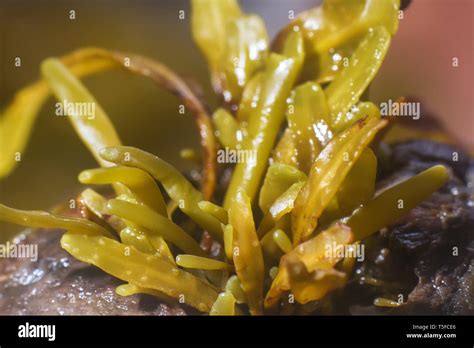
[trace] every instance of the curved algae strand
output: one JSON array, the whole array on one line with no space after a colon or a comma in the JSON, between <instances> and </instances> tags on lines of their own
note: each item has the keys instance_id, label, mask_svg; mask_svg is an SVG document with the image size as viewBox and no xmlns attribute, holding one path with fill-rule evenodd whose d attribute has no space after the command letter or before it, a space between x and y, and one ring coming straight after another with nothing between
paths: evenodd
<instances>
[{"instance_id":1,"label":"curved algae strand","mask_svg":"<svg viewBox=\"0 0 474 348\"><path fill-rule=\"evenodd\" d=\"M42 211L30 211L14 209L1 204L0 205L0 220L16 224L23 226L41 228L56 228L69 230L73 233L77 233L89 235L103 235L113 239L114 237L108 230L90 221L81 218L62 216Z\"/></svg>"},{"instance_id":2,"label":"curved algae strand","mask_svg":"<svg viewBox=\"0 0 474 348\"><path fill-rule=\"evenodd\" d=\"M118 195L115 199L122 201L139 205L146 206L143 202L139 201L130 191L130 194L124 194Z\"/></svg>"},{"instance_id":3,"label":"curved algae strand","mask_svg":"<svg viewBox=\"0 0 474 348\"><path fill-rule=\"evenodd\" d=\"M192 14L191 21L193 38L206 58L211 75L212 86L216 94L221 95L226 103L237 103L241 98L242 90L257 70L264 64L268 51L268 38L265 25L260 17L255 15L245 15L240 9L236 0L229 0L212 1L206 0L194 0L191 2L192 8Z\"/></svg>"},{"instance_id":4,"label":"curved algae strand","mask_svg":"<svg viewBox=\"0 0 474 348\"><path fill-rule=\"evenodd\" d=\"M339 209L346 215L353 211L357 207L371 199L374 196L377 171L377 158L371 149L366 147L347 175L345 180L342 184L339 191L336 196L337 197Z\"/></svg>"},{"instance_id":5,"label":"curved algae strand","mask_svg":"<svg viewBox=\"0 0 474 348\"><path fill-rule=\"evenodd\" d=\"M139 200L165 217L167 215L166 206L161 191L151 176L143 170L136 168L121 166L115 166L108 168L100 168L85 170L80 173L78 177L79 181L84 184L112 184L116 182L120 182L129 188L133 195L136 195Z\"/></svg>"},{"instance_id":6,"label":"curved algae strand","mask_svg":"<svg viewBox=\"0 0 474 348\"><path fill-rule=\"evenodd\" d=\"M329 110L326 99L325 93L319 84L312 82L308 82L295 88L288 101L287 112L288 126L292 136L295 148L295 154L298 164L299 169L307 174L312 163L321 150L322 146L326 144L332 136L331 130L329 128Z\"/></svg>"},{"instance_id":7,"label":"curved algae strand","mask_svg":"<svg viewBox=\"0 0 474 348\"><path fill-rule=\"evenodd\" d=\"M238 304L241 304L246 302L246 298L241 286L241 283L239 279L236 275L232 275L227 281L225 285L225 290L228 292L232 293Z\"/></svg>"},{"instance_id":8,"label":"curved algae strand","mask_svg":"<svg viewBox=\"0 0 474 348\"><path fill-rule=\"evenodd\" d=\"M237 121L229 112L222 108L219 108L213 113L212 118L216 133L216 136L222 146L228 148L232 150L236 149L240 141L237 137L240 130L240 126Z\"/></svg>"},{"instance_id":9,"label":"curved algae strand","mask_svg":"<svg viewBox=\"0 0 474 348\"><path fill-rule=\"evenodd\" d=\"M278 245L273 237L273 232L279 228L276 225L261 237L260 242L262 246L262 249L264 257L265 265L272 266L277 265L279 260L284 254L279 245Z\"/></svg>"},{"instance_id":10,"label":"curved algae strand","mask_svg":"<svg viewBox=\"0 0 474 348\"><path fill-rule=\"evenodd\" d=\"M340 73L329 85L325 90L327 101L331 115L331 128L337 131L341 131L346 122L345 115L358 100L377 73L388 50L391 39L390 35L384 27L380 26L369 31L364 39L359 45L350 59L349 66Z\"/></svg>"},{"instance_id":11,"label":"curved algae strand","mask_svg":"<svg viewBox=\"0 0 474 348\"><path fill-rule=\"evenodd\" d=\"M262 247L266 268L268 268L279 263L280 257L284 254L273 238L273 232L279 229L284 230L289 238L291 231L291 214L287 214L282 216L278 221L272 221L270 225L264 226L259 226L259 230L257 232L259 236Z\"/></svg>"},{"instance_id":12,"label":"curved algae strand","mask_svg":"<svg viewBox=\"0 0 474 348\"><path fill-rule=\"evenodd\" d=\"M107 114L93 96L82 83L59 59L53 58L48 58L42 62L41 67L42 75L50 88L53 94L60 103L69 102L87 106L82 108L69 108L63 107L74 129L84 144L89 150L100 165L104 167L113 165L99 157L99 150L105 147L121 145L121 142L115 129ZM114 188L117 194L125 192L122 186L114 184ZM91 113L89 114L83 111L87 109ZM70 109L73 112L69 115Z\"/></svg>"},{"instance_id":13,"label":"curved algae strand","mask_svg":"<svg viewBox=\"0 0 474 348\"><path fill-rule=\"evenodd\" d=\"M233 256L233 229L232 225L228 224L224 226L223 225L224 245L224 249L226 256L229 260L232 260Z\"/></svg>"},{"instance_id":14,"label":"curved algae strand","mask_svg":"<svg viewBox=\"0 0 474 348\"><path fill-rule=\"evenodd\" d=\"M165 240L159 235L157 233L128 220L124 219L128 225L120 231L120 237L123 244L133 246L142 252L152 254L159 254L165 257L173 264L175 264L174 257L169 248ZM136 204L139 204L131 198L128 201L124 195L120 195L117 199ZM114 215L117 219L122 219ZM108 215L110 213L107 209Z\"/></svg>"},{"instance_id":15,"label":"curved algae strand","mask_svg":"<svg viewBox=\"0 0 474 348\"><path fill-rule=\"evenodd\" d=\"M223 59L223 85L225 89L224 96L226 102L237 103L240 101L244 87L255 73L264 65L268 54L268 37L264 23L259 16L251 14L252 15L242 15L227 24L227 34L225 52Z\"/></svg>"},{"instance_id":16,"label":"curved algae strand","mask_svg":"<svg viewBox=\"0 0 474 348\"><path fill-rule=\"evenodd\" d=\"M165 190L171 198L178 203L180 209L194 221L218 239L222 241L222 234L219 221L212 216L204 212L198 207L198 203L204 199L202 193L195 188L178 170L168 163L158 157L144 151L131 147L120 146L101 149L100 154L103 159L122 165L139 168L146 171L162 184Z\"/></svg>"},{"instance_id":17,"label":"curved algae strand","mask_svg":"<svg viewBox=\"0 0 474 348\"><path fill-rule=\"evenodd\" d=\"M336 135L328 145L322 151L312 165L308 179L296 198L292 215L292 228L293 246L295 247L303 241L307 240L314 230L318 225L318 221L322 213L336 194L347 175L349 171L379 130L386 125L386 121L373 118L371 118L363 122L358 122L342 133Z\"/></svg>"},{"instance_id":18,"label":"curved algae strand","mask_svg":"<svg viewBox=\"0 0 474 348\"><path fill-rule=\"evenodd\" d=\"M351 6L356 5L358 9L353 8L354 17L348 16L344 26L336 29L328 35L314 42L315 50L319 52L327 51L333 47L339 46L344 42L348 42L359 36L372 27L383 26L391 35L395 34L398 28L398 10L400 6L400 0L389 0L385 1L373 0L366 0L359 2L347 2ZM325 9L325 19L343 17L342 10L340 4L325 1L324 5ZM347 14L351 9L345 9Z\"/></svg>"},{"instance_id":19,"label":"curved algae strand","mask_svg":"<svg viewBox=\"0 0 474 348\"><path fill-rule=\"evenodd\" d=\"M284 231L280 229L278 229L274 231L272 235L273 239L275 242L285 254L290 252L292 249L292 245L290 240Z\"/></svg>"},{"instance_id":20,"label":"curved algae strand","mask_svg":"<svg viewBox=\"0 0 474 348\"><path fill-rule=\"evenodd\" d=\"M162 237L158 234L130 220L125 219L116 215L112 215L111 218L115 218L121 221L128 228L123 228L120 233L121 241L126 244L134 246L140 251L145 252L144 249L152 248L152 253L159 253L167 257L171 263L174 263L174 258L168 246ZM131 194L123 194L116 197L116 200L125 202L151 209L142 202ZM110 214L110 210L107 206L108 200L105 203L105 210L106 214Z\"/></svg>"},{"instance_id":21,"label":"curved algae strand","mask_svg":"<svg viewBox=\"0 0 474 348\"><path fill-rule=\"evenodd\" d=\"M350 215L356 208L370 200L374 196L377 170L377 159L370 147L366 147L359 158L351 168L338 191L326 208L321 216L321 225L325 225L346 216Z\"/></svg>"},{"instance_id":22,"label":"curved algae strand","mask_svg":"<svg viewBox=\"0 0 474 348\"><path fill-rule=\"evenodd\" d=\"M294 207L294 203L298 195L302 188L305 184L305 181L301 181L293 184L276 199L269 209L269 210L263 217L258 227L257 232L258 237L261 238L270 230L287 214L291 213Z\"/></svg>"},{"instance_id":23,"label":"curved algae strand","mask_svg":"<svg viewBox=\"0 0 474 348\"><path fill-rule=\"evenodd\" d=\"M128 225L127 227L120 231L120 238L123 244L134 246L134 247L141 252L150 254L154 254L156 250L143 233L137 229Z\"/></svg>"},{"instance_id":24,"label":"curved algae strand","mask_svg":"<svg viewBox=\"0 0 474 348\"><path fill-rule=\"evenodd\" d=\"M341 220L351 228L355 236L355 240L361 240L384 227L389 226L406 214L440 188L449 180L449 173L446 167L442 165L436 165L400 183L385 190L359 208L349 217Z\"/></svg>"},{"instance_id":25,"label":"curved algae strand","mask_svg":"<svg viewBox=\"0 0 474 348\"><path fill-rule=\"evenodd\" d=\"M259 71L253 76L245 86L243 90L242 95L237 112L236 117L237 120L242 127L247 126L250 115L254 110L257 106L259 101L262 88L262 83L264 76L263 72Z\"/></svg>"},{"instance_id":26,"label":"curved algae strand","mask_svg":"<svg viewBox=\"0 0 474 348\"><path fill-rule=\"evenodd\" d=\"M292 31L285 40L283 44L282 54L286 56L292 57L298 59L300 66L304 60L305 56L305 50L303 38L301 31Z\"/></svg>"},{"instance_id":27,"label":"curved algae strand","mask_svg":"<svg viewBox=\"0 0 474 348\"><path fill-rule=\"evenodd\" d=\"M260 99L257 108L255 108L249 118L248 131L248 135L242 143L242 149L252 154L251 159L241 162L236 165L224 199L224 208L228 208L232 200L237 194L238 190L243 189L249 197L252 203L255 197L262 177L264 173L281 125L284 120L284 109L286 100L299 72L301 66L296 58L276 54L272 53L269 57L264 72L264 76L262 80L262 90Z\"/></svg>"},{"instance_id":28,"label":"curved algae strand","mask_svg":"<svg viewBox=\"0 0 474 348\"><path fill-rule=\"evenodd\" d=\"M82 192L79 197L79 202L96 217L92 217L91 221L96 222L100 225L106 224L106 228L109 226L118 233L124 228L127 227L123 220L117 217L113 216L107 216L106 209L105 207L107 202L107 199L92 189L88 188ZM85 218L89 219L89 215L86 215ZM80 213L83 213L82 209Z\"/></svg>"},{"instance_id":29,"label":"curved algae strand","mask_svg":"<svg viewBox=\"0 0 474 348\"><path fill-rule=\"evenodd\" d=\"M348 128L350 126L356 122L365 118L369 118L371 117L376 118L380 118L380 111L378 107L374 103L370 102L360 102L350 107L349 111L348 111L338 116L335 132L337 133Z\"/></svg>"},{"instance_id":30,"label":"curved algae strand","mask_svg":"<svg viewBox=\"0 0 474 348\"><path fill-rule=\"evenodd\" d=\"M127 245L134 246L138 250L144 253L153 254L158 254L167 258L170 263L175 264L174 256L172 254L167 244L163 238L155 234L151 231L135 224L131 222L129 225L120 231L120 239L123 243Z\"/></svg>"},{"instance_id":31,"label":"curved algae strand","mask_svg":"<svg viewBox=\"0 0 474 348\"><path fill-rule=\"evenodd\" d=\"M253 315L259 315L263 313L263 296L264 264L262 250L255 228L250 200L243 190L239 190L229 209L229 222L233 227L233 247L234 245L233 259L236 273L242 284L242 289L246 295L248 302L250 313Z\"/></svg>"},{"instance_id":32,"label":"curved algae strand","mask_svg":"<svg viewBox=\"0 0 474 348\"><path fill-rule=\"evenodd\" d=\"M0 148L0 178L9 174L19 162L15 160L15 152L22 152L26 145L35 121L42 106L49 96L51 92L46 81L40 80L23 88L16 93L11 103L4 109L0 113L0 139L2 139L2 145ZM94 57L97 49L89 48L82 48L60 58L63 63L68 67L75 76L80 77L85 76L120 66L120 64L109 60L97 59Z\"/></svg>"},{"instance_id":33,"label":"curved algae strand","mask_svg":"<svg viewBox=\"0 0 474 348\"><path fill-rule=\"evenodd\" d=\"M194 255L189 255L181 254L176 256L176 264L181 267L190 269L213 270L225 270L229 269L229 265L224 262L212 259L206 257L202 257Z\"/></svg>"},{"instance_id":34,"label":"curved algae strand","mask_svg":"<svg viewBox=\"0 0 474 348\"><path fill-rule=\"evenodd\" d=\"M340 223L336 223L321 233L301 244L280 258L280 262L277 274L273 280L270 290L267 292L265 300L265 308L269 308L277 304L284 292L290 291L295 295L295 299L302 304L323 298L328 292L344 285L346 278L345 274L334 269L335 266L343 257L337 253L327 253L327 245L346 245L353 242L354 237L350 228Z\"/></svg>"},{"instance_id":35,"label":"curved algae strand","mask_svg":"<svg viewBox=\"0 0 474 348\"><path fill-rule=\"evenodd\" d=\"M377 298L375 298L373 302L374 305L380 307L388 307L390 308L399 307L403 304L402 303L388 299L379 297Z\"/></svg>"},{"instance_id":36,"label":"curved algae strand","mask_svg":"<svg viewBox=\"0 0 474 348\"><path fill-rule=\"evenodd\" d=\"M331 79L339 73L340 66L339 64L341 55L345 57L349 56L360 41L360 37L372 27L384 26L392 36L397 32L400 0L383 0L339 1L325 0L322 5L310 9L301 13L278 33L272 45L275 50L280 51L288 36L296 30L303 34L307 51L307 57L305 61L305 72L310 79L325 80L325 77ZM337 50L338 60L332 58L333 50ZM326 57L331 57L328 62ZM334 67L339 68L334 71Z\"/></svg>"},{"instance_id":37,"label":"curved algae strand","mask_svg":"<svg viewBox=\"0 0 474 348\"><path fill-rule=\"evenodd\" d=\"M176 264L175 259L168 245L164 239L160 236L155 235L151 231L147 229L143 229L143 231L145 235L148 239L150 243L156 251L155 254L157 253L163 256L171 263L175 265Z\"/></svg>"},{"instance_id":38,"label":"curved algae strand","mask_svg":"<svg viewBox=\"0 0 474 348\"><path fill-rule=\"evenodd\" d=\"M84 86L60 60L55 58L48 58L41 63L41 73L59 102L65 101L69 102L86 104L91 106L93 112L89 115L71 108L74 113L67 115L77 133L99 163L103 166L110 166L111 164L103 160L99 155L99 150L105 147L121 145L121 142L113 125L105 112L96 100Z\"/></svg>"},{"instance_id":39,"label":"curved algae strand","mask_svg":"<svg viewBox=\"0 0 474 348\"><path fill-rule=\"evenodd\" d=\"M136 204L116 199L108 200L107 207L107 211L111 214L115 215L133 222L157 233L166 240L172 243L182 250L187 253L205 256L204 252L196 241L188 234L177 225L167 218L160 215L150 208L143 205Z\"/></svg>"},{"instance_id":40,"label":"curved algae strand","mask_svg":"<svg viewBox=\"0 0 474 348\"><path fill-rule=\"evenodd\" d=\"M192 0L191 5L192 11L191 24L193 40L206 58L211 75L211 80L214 91L218 94L222 93L224 89L222 85L222 76L221 76L223 60L225 54L228 31L228 23L238 18L242 13L236 0L223 0L219 1L209 0Z\"/></svg>"},{"instance_id":41,"label":"curved algae strand","mask_svg":"<svg viewBox=\"0 0 474 348\"><path fill-rule=\"evenodd\" d=\"M282 216L289 213L293 210L295 201L298 195L302 188L305 184L305 181L301 181L293 184L281 195L277 198L270 208L269 213L274 221L278 221Z\"/></svg>"},{"instance_id":42,"label":"curved algae strand","mask_svg":"<svg viewBox=\"0 0 474 348\"><path fill-rule=\"evenodd\" d=\"M294 167L298 167L298 163L297 159L295 155L295 146L294 141L291 130L287 127L284 131L283 134L276 145L272 152L272 156L270 160L270 164L280 163L290 165Z\"/></svg>"},{"instance_id":43,"label":"curved algae strand","mask_svg":"<svg viewBox=\"0 0 474 348\"><path fill-rule=\"evenodd\" d=\"M105 206L106 206L107 199L93 190L89 188L80 193L80 199L87 207L90 210L100 219L104 219L104 215L106 212Z\"/></svg>"},{"instance_id":44,"label":"curved algae strand","mask_svg":"<svg viewBox=\"0 0 474 348\"><path fill-rule=\"evenodd\" d=\"M259 195L259 208L265 213L267 213L276 200L295 183L304 181L308 178L303 172L291 165L280 163L274 163L268 167Z\"/></svg>"},{"instance_id":45,"label":"curved algae strand","mask_svg":"<svg viewBox=\"0 0 474 348\"><path fill-rule=\"evenodd\" d=\"M228 214L227 210L211 202L207 201L199 201L198 204L199 208L203 211L215 217L220 222L224 224L228 224Z\"/></svg>"},{"instance_id":46,"label":"curved algae strand","mask_svg":"<svg viewBox=\"0 0 474 348\"><path fill-rule=\"evenodd\" d=\"M231 316L235 315L235 306L236 300L233 295L229 292L223 292L218 295L216 300L212 306L210 313L211 316Z\"/></svg>"},{"instance_id":47,"label":"curved algae strand","mask_svg":"<svg viewBox=\"0 0 474 348\"><path fill-rule=\"evenodd\" d=\"M96 266L115 277L143 288L156 290L176 299L183 299L185 303L203 312L209 312L218 295L218 293L214 287L190 273L178 268L161 255L151 255L140 252L134 246L128 246L108 238L95 236L65 233L61 239L61 245L66 251L79 260Z\"/></svg>"},{"instance_id":48,"label":"curved algae strand","mask_svg":"<svg viewBox=\"0 0 474 348\"><path fill-rule=\"evenodd\" d=\"M139 251L153 254L158 253L168 258L170 262L174 264L174 257L164 239L159 234L140 225L130 220L120 217L117 215L111 215L114 218L121 220L126 227L121 230L120 235L122 243L136 247ZM150 209L140 201L131 195L124 194L117 196L116 200L121 201L140 206ZM106 201L105 208L106 213L110 215L110 210L107 205L109 201Z\"/></svg>"}]
</instances>

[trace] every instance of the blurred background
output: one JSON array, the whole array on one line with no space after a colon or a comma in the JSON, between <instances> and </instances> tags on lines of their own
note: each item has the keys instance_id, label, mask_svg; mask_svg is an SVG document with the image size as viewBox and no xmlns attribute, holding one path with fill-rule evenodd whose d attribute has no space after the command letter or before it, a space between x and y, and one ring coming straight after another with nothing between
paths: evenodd
<instances>
[{"instance_id":1,"label":"blurred background","mask_svg":"<svg viewBox=\"0 0 474 348\"><path fill-rule=\"evenodd\" d=\"M46 57L62 55L79 47L94 46L138 53L161 61L185 77L191 77L202 85L209 104L213 106L215 102L209 84L206 64L192 40L190 33L190 9L188 0L0 0L0 108L4 108L18 89L36 80L39 76L39 65ZM386 59L371 89L371 98L376 102L405 95L417 96L440 118L454 138L468 148L474 149L473 86L473 0L414 0L405 13ZM189 169L189 165L179 158L179 151L186 147L198 147L198 139L192 116L178 114L178 100L146 79L122 72L112 71L89 77L83 81L112 119L124 144L139 147L156 154L182 169ZM75 197L81 188L77 181L77 174L83 169L95 167L95 162L73 131L68 119L54 116L54 102L51 98L41 111L21 163L10 176L0 181L0 202L22 209L48 209L57 204ZM287 13L291 10L297 13L320 3L316 0L240 0L243 10L263 16L270 38L289 21ZM17 226L0 223L0 240L20 230ZM14 57L21 57L21 68L14 66ZM452 57L457 57L460 65L456 68L452 67ZM185 20L178 18L179 10L185 10ZM69 19L69 10L75 10L75 20Z\"/></svg>"}]
</instances>

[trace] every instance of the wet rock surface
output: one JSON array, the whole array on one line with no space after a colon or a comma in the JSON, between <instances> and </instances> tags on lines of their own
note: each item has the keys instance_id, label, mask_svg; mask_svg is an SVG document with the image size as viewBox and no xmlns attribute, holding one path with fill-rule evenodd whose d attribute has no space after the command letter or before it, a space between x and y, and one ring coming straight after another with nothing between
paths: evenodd
<instances>
[{"instance_id":1,"label":"wet rock surface","mask_svg":"<svg viewBox=\"0 0 474 348\"><path fill-rule=\"evenodd\" d=\"M115 288L123 282L107 274L96 267L77 261L60 247L60 238L63 232L55 230L35 230L17 239L17 243L38 244L38 260L34 262L27 258L7 259L0 260L0 314L5 315L186 315L186 310L161 303L154 297L146 294L134 295L126 297L120 296L115 293Z\"/></svg>"}]
</instances>

